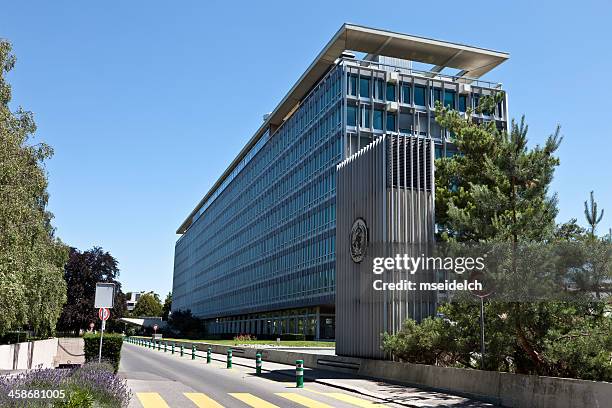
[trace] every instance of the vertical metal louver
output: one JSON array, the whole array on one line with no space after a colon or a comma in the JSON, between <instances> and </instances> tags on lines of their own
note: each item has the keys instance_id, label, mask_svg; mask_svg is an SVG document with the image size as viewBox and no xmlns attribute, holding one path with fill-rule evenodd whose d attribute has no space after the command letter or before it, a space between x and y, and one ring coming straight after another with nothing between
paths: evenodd
<instances>
[{"instance_id":1,"label":"vertical metal louver","mask_svg":"<svg viewBox=\"0 0 612 408\"><path fill-rule=\"evenodd\" d=\"M432 191L433 183L433 172L432 145L431 140L416 137L390 136L388 139L388 144L387 183L387 187L395 187L412 190L427 191Z\"/></svg>"}]
</instances>

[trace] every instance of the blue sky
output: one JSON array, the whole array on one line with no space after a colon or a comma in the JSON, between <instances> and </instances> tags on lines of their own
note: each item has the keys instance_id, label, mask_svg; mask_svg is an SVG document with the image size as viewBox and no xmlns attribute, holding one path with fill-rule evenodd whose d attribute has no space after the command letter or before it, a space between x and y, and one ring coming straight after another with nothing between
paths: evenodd
<instances>
[{"instance_id":1,"label":"blue sky","mask_svg":"<svg viewBox=\"0 0 612 408\"><path fill-rule=\"evenodd\" d=\"M600 227L601 234L612 226L612 196L610 162L612 131L609 124L611 92L603 86L612 69L611 24L612 6L609 1L584 1L575 6L543 1L481 2L413 2L307 1L291 2L115 1L90 3L55 1L5 2L0 13L0 37L11 40L18 62L9 79L13 86L13 103L34 112L38 127L37 138L54 146L55 156L48 162L50 202L59 236L68 244L84 249L98 244L119 259L124 290L154 290L164 296L171 288L176 229L262 122L262 114L271 111L344 21L509 52L510 60L487 75L489 79L503 83L509 94L511 115L526 115L532 143L540 143L560 122L565 139L559 152L561 163L552 189L559 194L560 222L576 216L583 224L583 202L593 189L601 206L608 210Z\"/></svg>"}]
</instances>

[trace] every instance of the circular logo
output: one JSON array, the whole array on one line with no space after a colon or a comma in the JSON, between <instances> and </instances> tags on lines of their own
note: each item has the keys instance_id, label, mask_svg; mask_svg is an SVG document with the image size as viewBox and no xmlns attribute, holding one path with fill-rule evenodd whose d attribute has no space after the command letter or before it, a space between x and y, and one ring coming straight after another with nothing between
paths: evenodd
<instances>
[{"instance_id":1,"label":"circular logo","mask_svg":"<svg viewBox=\"0 0 612 408\"><path fill-rule=\"evenodd\" d=\"M365 221L361 218L357 218L354 222L351 230L350 237L350 251L352 260L356 263L360 263L363 259L365 255L368 243L368 232L367 227Z\"/></svg>"}]
</instances>

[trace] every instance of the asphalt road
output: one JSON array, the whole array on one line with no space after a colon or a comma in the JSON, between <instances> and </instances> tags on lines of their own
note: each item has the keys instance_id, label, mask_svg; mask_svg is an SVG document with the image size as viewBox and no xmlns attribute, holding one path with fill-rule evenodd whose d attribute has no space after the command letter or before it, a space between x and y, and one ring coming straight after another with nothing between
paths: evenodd
<instances>
[{"instance_id":1,"label":"asphalt road","mask_svg":"<svg viewBox=\"0 0 612 408\"><path fill-rule=\"evenodd\" d=\"M188 353L182 357L141 347L130 343L123 343L119 374L126 378L134 395L129 407L157 408L224 407L254 407L259 408L290 407L330 408L359 407L402 407L396 404L313 382L306 382L304 389L296 389L294 379L289 376L266 372L261 376L255 376L253 367L244 367L234 364L233 369L227 369L224 362L214 360L209 366L202 357L193 361Z\"/></svg>"}]
</instances>

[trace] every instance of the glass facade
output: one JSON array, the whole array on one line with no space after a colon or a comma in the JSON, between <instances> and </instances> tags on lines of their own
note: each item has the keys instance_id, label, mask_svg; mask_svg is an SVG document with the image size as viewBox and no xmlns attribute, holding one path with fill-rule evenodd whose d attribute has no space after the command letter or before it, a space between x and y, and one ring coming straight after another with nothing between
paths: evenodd
<instances>
[{"instance_id":1,"label":"glass facade","mask_svg":"<svg viewBox=\"0 0 612 408\"><path fill-rule=\"evenodd\" d=\"M208 318L309 305L333 304L335 245L335 166L342 156L342 69L336 68L323 79L302 103L299 109L267 140L206 208L176 244L173 298L173 309L190 309L195 315Z\"/></svg>"},{"instance_id":2,"label":"glass facade","mask_svg":"<svg viewBox=\"0 0 612 408\"><path fill-rule=\"evenodd\" d=\"M208 319L209 331L213 333L253 333L257 334L302 333L318 337L333 337L335 278L336 165L383 134L391 132L407 137L430 137L435 139L435 157L444 157L453 151L449 133L435 124L433 101L437 100L453 108L458 104L461 111L477 103L480 95L492 93L491 87L472 86L470 93L460 92L460 84L452 78L425 77L405 68L397 69L399 80L386 82L389 67L371 62L366 68L353 59L342 59L314 87L297 108L278 128L266 132L196 213L189 228L176 243L173 292L173 310L191 310L194 315ZM502 103L492 119L505 124L505 107Z\"/></svg>"}]
</instances>

